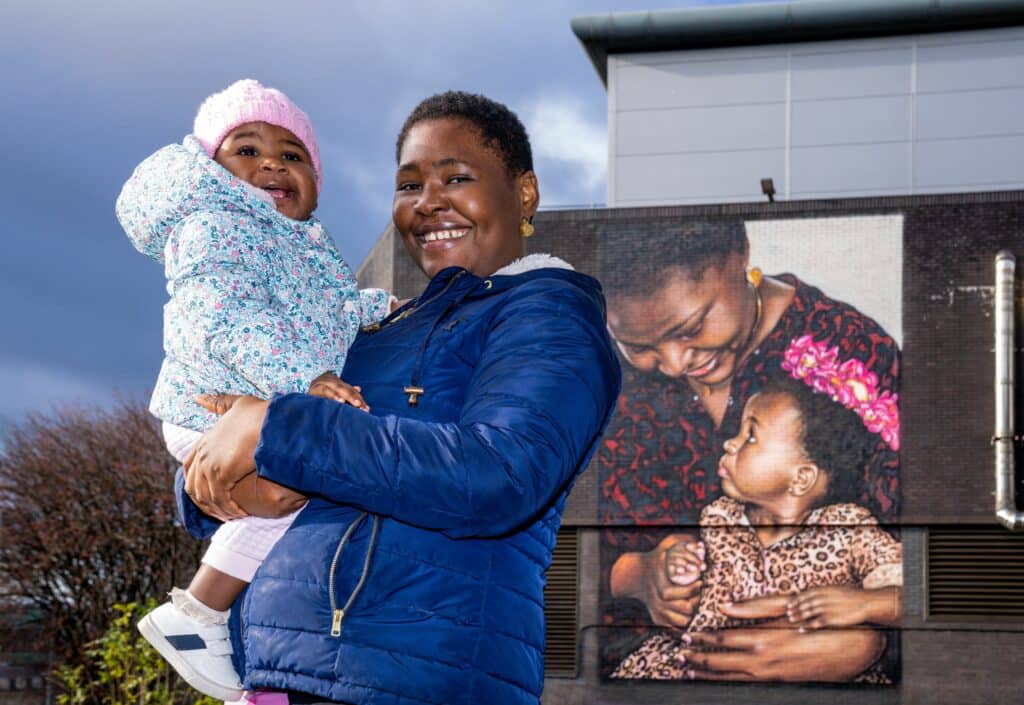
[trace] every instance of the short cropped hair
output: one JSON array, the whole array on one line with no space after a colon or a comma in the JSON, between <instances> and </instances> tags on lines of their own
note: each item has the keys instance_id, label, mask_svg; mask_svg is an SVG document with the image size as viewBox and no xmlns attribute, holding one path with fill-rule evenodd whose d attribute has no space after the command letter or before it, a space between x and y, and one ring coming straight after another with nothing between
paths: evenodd
<instances>
[{"instance_id":1,"label":"short cropped hair","mask_svg":"<svg viewBox=\"0 0 1024 705\"><path fill-rule=\"evenodd\" d=\"M494 150L502 160L509 174L514 177L533 169L532 150L526 129L515 113L503 104L479 94L457 91L447 91L427 98L414 108L403 125L396 141L396 162L400 161L401 150L410 129L421 121L437 119L461 119L467 121L479 131L484 145Z\"/></svg>"},{"instance_id":2,"label":"short cropped hair","mask_svg":"<svg viewBox=\"0 0 1024 705\"><path fill-rule=\"evenodd\" d=\"M747 249L747 239L743 222L735 218L714 220L682 220L676 223L606 225L600 235L598 249L598 277L608 296L633 297L646 297L652 295L664 286L671 276L681 274L694 281L700 281L706 270L713 266L721 266L730 254L736 253L745 254Z\"/></svg>"}]
</instances>

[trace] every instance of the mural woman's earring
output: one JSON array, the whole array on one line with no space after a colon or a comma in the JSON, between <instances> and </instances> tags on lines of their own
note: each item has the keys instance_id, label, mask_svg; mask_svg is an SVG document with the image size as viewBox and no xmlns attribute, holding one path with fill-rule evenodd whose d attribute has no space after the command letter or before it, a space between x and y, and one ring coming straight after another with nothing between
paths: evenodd
<instances>
[{"instance_id":1,"label":"mural woman's earring","mask_svg":"<svg viewBox=\"0 0 1024 705\"><path fill-rule=\"evenodd\" d=\"M523 219L519 227L520 235L524 238L528 238L532 236L536 230L528 218L523 218Z\"/></svg>"},{"instance_id":2,"label":"mural woman's earring","mask_svg":"<svg viewBox=\"0 0 1024 705\"><path fill-rule=\"evenodd\" d=\"M758 288L763 278L763 274L761 269L757 267L747 267L746 272L746 279L755 289Z\"/></svg>"}]
</instances>

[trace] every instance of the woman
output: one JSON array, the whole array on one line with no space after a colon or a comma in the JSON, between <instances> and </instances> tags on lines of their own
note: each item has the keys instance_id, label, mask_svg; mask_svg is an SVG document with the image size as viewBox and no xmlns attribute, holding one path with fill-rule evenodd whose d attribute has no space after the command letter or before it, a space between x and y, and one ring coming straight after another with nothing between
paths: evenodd
<instances>
[{"instance_id":1,"label":"woman","mask_svg":"<svg viewBox=\"0 0 1024 705\"><path fill-rule=\"evenodd\" d=\"M624 391L598 457L603 494L602 519L606 525L696 525L700 510L721 494L717 466L725 441L737 433L744 404L771 377L778 374L788 343L804 335L838 348L841 359L857 358L878 376L880 389L897 392L900 354L893 340L873 320L790 275L766 277L748 267L748 245L742 222L734 218L714 221L693 221L642 233L643 247L623 229L601 241L599 274L609 299L609 329L630 369L624 375ZM810 635L786 629L756 629L692 635L733 651L690 655L693 676L735 679L847 680L869 667L879 654L881 637L869 631ZM678 628L687 626L703 586L699 581L683 586L670 582L665 565L669 549L680 542L695 542L695 536L672 529L607 529L602 540L603 587L611 607L606 621L621 624L650 624ZM898 454L879 439L865 479L868 490L862 500L883 523L898 518ZM778 600L737 606L732 616L768 618L780 616ZM627 637L606 649L606 667L613 667L635 639L627 632Z\"/></svg>"},{"instance_id":2,"label":"woman","mask_svg":"<svg viewBox=\"0 0 1024 705\"><path fill-rule=\"evenodd\" d=\"M189 527L199 531L215 523L198 511L223 520L238 513L246 498L230 495L235 483L252 472L283 486L282 492L309 496L309 504L263 565L237 610L234 649L247 687L301 692L292 699L363 703L537 703L543 682L543 583L567 493L576 475L584 468L611 413L621 380L617 360L606 330L600 286L559 260L542 255L522 256L539 196L527 136L519 120L504 106L477 95L450 92L427 99L410 114L399 136L393 220L411 257L432 280L421 295L356 338L341 376L360 387L372 413L307 395L286 395L270 401L239 397L186 464L184 512Z\"/></svg>"}]
</instances>

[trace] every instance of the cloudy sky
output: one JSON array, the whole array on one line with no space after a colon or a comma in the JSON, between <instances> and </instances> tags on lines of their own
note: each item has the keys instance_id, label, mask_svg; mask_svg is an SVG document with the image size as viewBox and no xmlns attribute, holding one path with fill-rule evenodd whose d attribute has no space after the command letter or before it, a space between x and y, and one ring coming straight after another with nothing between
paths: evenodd
<instances>
[{"instance_id":1,"label":"cloudy sky","mask_svg":"<svg viewBox=\"0 0 1024 705\"><path fill-rule=\"evenodd\" d=\"M450 88L481 92L508 104L521 115L532 137L545 207L602 204L605 191L606 118L604 89L569 24L573 16L733 2L685 0L433 0L429 2L323 0L283 3L264 1L15 0L5 5L0 31L2 125L6 143L0 181L3 216L0 277L0 421L17 423L32 411L48 413L66 404L106 405L117 395L147 398L161 359L161 308L165 299L162 268L134 251L115 220L113 204L123 182L142 158L187 133L200 99L239 78L252 77L283 90L311 115L318 133L326 177L318 213L353 267L358 267L390 218L395 134L409 110L423 97Z\"/></svg>"}]
</instances>

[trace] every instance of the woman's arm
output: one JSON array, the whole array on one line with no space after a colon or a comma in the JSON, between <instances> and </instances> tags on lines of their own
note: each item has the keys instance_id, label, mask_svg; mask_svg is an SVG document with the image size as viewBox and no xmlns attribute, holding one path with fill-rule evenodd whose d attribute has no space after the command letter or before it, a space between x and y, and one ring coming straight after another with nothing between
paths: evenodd
<instances>
[{"instance_id":1,"label":"woman's arm","mask_svg":"<svg viewBox=\"0 0 1024 705\"><path fill-rule=\"evenodd\" d=\"M618 363L607 335L600 302L576 286L554 279L533 281L518 288L487 331L486 344L467 383L466 400L457 420L447 423L429 422L394 416L374 417L345 406L296 394L277 398L269 407L257 455L260 476L295 489L460 537L504 534L536 519L584 466L610 414L620 384Z\"/></svg>"},{"instance_id":2,"label":"woman's arm","mask_svg":"<svg viewBox=\"0 0 1024 705\"><path fill-rule=\"evenodd\" d=\"M714 680L759 680L846 682L860 674L878 660L884 650L885 640L882 632L865 628L827 629L803 631L794 628L786 616L791 597L787 595L776 595L724 606L722 610L727 616L738 619L775 620L764 622L753 628L741 628L688 633L683 641L702 650L690 650L683 653L689 665L688 674L691 678Z\"/></svg>"},{"instance_id":3,"label":"woman's arm","mask_svg":"<svg viewBox=\"0 0 1024 705\"><path fill-rule=\"evenodd\" d=\"M782 623L765 623L756 628L735 629L690 633L684 637L694 647L709 648L715 650L687 650L682 653L688 665L687 677L709 680L787 681L796 682L820 681L827 682L848 682L874 664L883 652L885 641L882 632L863 628L819 630L800 632Z\"/></svg>"},{"instance_id":4,"label":"woman's arm","mask_svg":"<svg viewBox=\"0 0 1024 705\"><path fill-rule=\"evenodd\" d=\"M191 460L189 475L196 478L194 499L215 511L226 506L224 499L251 461L254 445L237 439L252 435L253 424L264 423L256 455L260 476L309 495L313 494L456 536L501 535L537 518L584 465L609 416L619 388L619 367L605 329L602 306L580 289L555 279L523 285L491 326L485 348L468 383L465 404L456 422L427 422L395 416L374 417L349 406L304 395L285 395L264 408L251 400L236 415L238 404L209 432Z\"/></svg>"}]
</instances>

